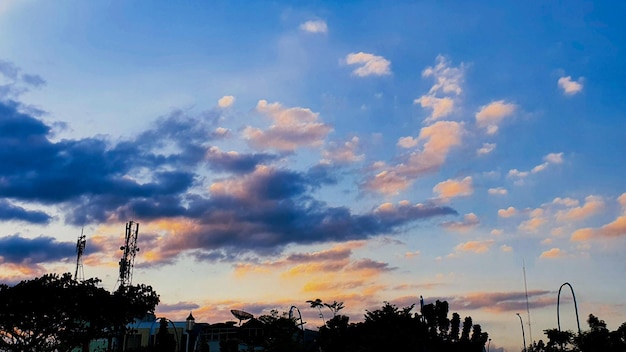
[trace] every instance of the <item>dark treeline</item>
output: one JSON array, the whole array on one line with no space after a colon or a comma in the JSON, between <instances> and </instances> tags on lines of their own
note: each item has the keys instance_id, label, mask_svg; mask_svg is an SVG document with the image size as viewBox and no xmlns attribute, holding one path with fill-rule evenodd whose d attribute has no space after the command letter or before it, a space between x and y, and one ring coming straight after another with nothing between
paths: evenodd
<instances>
[{"instance_id":1,"label":"dark treeline","mask_svg":"<svg viewBox=\"0 0 626 352\"><path fill-rule=\"evenodd\" d=\"M605 322L592 314L589 314L587 321L590 330L582 331L577 334L568 330L562 331L558 329L543 330L547 338L547 342L540 340L531 344L526 351L531 352L559 352L563 351L572 352L626 352L626 322L622 323L618 329L614 331L609 330Z\"/></svg>"},{"instance_id":2,"label":"dark treeline","mask_svg":"<svg viewBox=\"0 0 626 352\"><path fill-rule=\"evenodd\" d=\"M448 317L449 309L448 301L437 301L433 304L427 304L420 307L421 312L413 312L415 305L400 308L386 301L381 309L367 311L362 322L350 323L348 316L337 314L338 310L344 306L340 303L324 304L333 311L333 317L324 324L319 330L318 342L322 351L329 352L352 351L358 352L381 351L414 351L419 352L442 351L482 352L488 339L488 334L482 331L480 324L473 324L471 316L465 317L462 322L459 313L453 313L451 318ZM319 307L321 300L309 301L312 307Z\"/></svg>"},{"instance_id":3,"label":"dark treeline","mask_svg":"<svg viewBox=\"0 0 626 352\"><path fill-rule=\"evenodd\" d=\"M111 340L124 335L128 329L128 324L153 312L160 299L149 285L121 286L113 293L97 286L101 280L96 278L80 281L74 280L71 274L67 273L62 275L48 274L38 278L23 281L13 286L0 283L0 351L40 352L55 351L71 351L77 348L88 351L90 341L101 339Z\"/></svg>"},{"instance_id":4,"label":"dark treeline","mask_svg":"<svg viewBox=\"0 0 626 352\"><path fill-rule=\"evenodd\" d=\"M249 320L239 328L225 323L209 324L201 323L194 338L201 342L203 329L215 329L216 325L231 329L237 338L220 341L220 351L238 351L242 342L253 350L257 348L270 352L337 352L404 351L427 352L435 351L484 352L489 335L469 316L462 318L457 312L449 316L449 302L442 301L426 304L421 303L417 313L414 305L401 308L386 301L381 308L366 312L362 321L351 323L349 317L339 313L344 307L342 302L325 303L318 299L307 301L311 308L318 310L323 323L317 332L302 329L303 323L286 313L279 315L277 311ZM53 351L88 351L90 341L106 339L108 351L118 350L122 347L110 342L123 340L125 335L134 332L129 327L135 320L154 315L154 311L159 302L159 296L148 285L121 286L114 293L98 287L100 280L95 278L82 281L74 280L69 273L61 275L50 274L10 286L0 283L0 351L42 352ZM615 331L608 331L605 322L590 314L587 322L590 329L577 334L556 329L545 330L547 342L540 341L531 343L526 352L555 352L559 351L582 352L626 352L626 322ZM167 322L161 321L156 345L142 347L136 351L170 351L166 344ZM328 308L333 316L326 320L323 314ZM208 345L200 343L197 350L205 351ZM253 335L243 333L253 331L262 331Z\"/></svg>"}]
</instances>

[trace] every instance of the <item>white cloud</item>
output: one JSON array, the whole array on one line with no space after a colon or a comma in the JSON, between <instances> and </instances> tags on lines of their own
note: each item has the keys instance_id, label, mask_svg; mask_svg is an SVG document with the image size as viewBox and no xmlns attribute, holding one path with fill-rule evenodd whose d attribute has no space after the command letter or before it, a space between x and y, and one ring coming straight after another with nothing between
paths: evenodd
<instances>
[{"instance_id":1,"label":"white cloud","mask_svg":"<svg viewBox=\"0 0 626 352\"><path fill-rule=\"evenodd\" d=\"M499 188L492 188L488 189L488 194L493 195L505 195L509 192L507 190L501 187L497 187Z\"/></svg>"},{"instance_id":2,"label":"white cloud","mask_svg":"<svg viewBox=\"0 0 626 352\"><path fill-rule=\"evenodd\" d=\"M503 100L499 100L486 105L482 106L475 116L477 124L481 127L487 128L489 134L493 134L497 132L497 128L500 122L506 117L512 115L515 111L517 106L511 103L507 103Z\"/></svg>"},{"instance_id":3,"label":"white cloud","mask_svg":"<svg viewBox=\"0 0 626 352\"><path fill-rule=\"evenodd\" d=\"M459 96L462 92L461 84L462 84L464 77L464 67L462 63L459 67L453 67L449 66L449 63L445 57L439 54L436 59L436 65L433 67L427 67L422 73L422 77L432 77L435 79L435 83L429 91L430 94L434 94L439 91L447 94L452 93Z\"/></svg>"},{"instance_id":4,"label":"white cloud","mask_svg":"<svg viewBox=\"0 0 626 352\"><path fill-rule=\"evenodd\" d=\"M428 108L432 109L432 114L427 119L436 119L450 115L453 111L454 107L454 102L452 98L448 97L438 98L434 96L430 95L426 95L414 100L414 104L420 104L422 108Z\"/></svg>"},{"instance_id":5,"label":"white cloud","mask_svg":"<svg viewBox=\"0 0 626 352\"><path fill-rule=\"evenodd\" d=\"M325 21L321 20L311 20L303 23L299 26L300 30L302 30L309 33L324 33L324 34L328 32L328 27Z\"/></svg>"},{"instance_id":6,"label":"white cloud","mask_svg":"<svg viewBox=\"0 0 626 352\"><path fill-rule=\"evenodd\" d=\"M356 136L351 139L341 144L337 143L330 143L328 148L322 151L322 163L328 164L343 165L352 163L360 161L364 159L364 154L357 154L357 151L359 148L360 139Z\"/></svg>"},{"instance_id":7,"label":"white cloud","mask_svg":"<svg viewBox=\"0 0 626 352\"><path fill-rule=\"evenodd\" d=\"M232 106L235 100L235 98L234 96L228 95L229 96L224 96L218 100L218 106L222 108L224 108Z\"/></svg>"},{"instance_id":8,"label":"white cloud","mask_svg":"<svg viewBox=\"0 0 626 352\"><path fill-rule=\"evenodd\" d=\"M567 95L574 95L582 91L583 87L582 81L584 81L582 77L577 80L579 81L572 81L572 80L571 76L565 76L567 77L562 77L558 79L558 86L562 89L564 94Z\"/></svg>"},{"instance_id":9,"label":"white cloud","mask_svg":"<svg viewBox=\"0 0 626 352\"><path fill-rule=\"evenodd\" d=\"M414 147L418 144L418 140L412 137L408 136L409 137L403 137L399 138L398 143L397 141L397 146L404 148L410 148Z\"/></svg>"},{"instance_id":10,"label":"white cloud","mask_svg":"<svg viewBox=\"0 0 626 352\"><path fill-rule=\"evenodd\" d=\"M483 146L479 149L477 150L477 154L480 155L485 155L491 153L496 148L496 144L494 143L483 143Z\"/></svg>"},{"instance_id":11,"label":"white cloud","mask_svg":"<svg viewBox=\"0 0 626 352\"><path fill-rule=\"evenodd\" d=\"M243 131L243 135L253 147L261 149L272 148L283 151L293 151L299 147L318 147L322 145L324 140L332 129L329 125L317 121L320 114L312 112L310 109L298 107L285 108L279 103L269 103L264 100L259 100L256 110L264 114L274 120L274 124L267 130L263 130L248 126Z\"/></svg>"},{"instance_id":12,"label":"white cloud","mask_svg":"<svg viewBox=\"0 0 626 352\"><path fill-rule=\"evenodd\" d=\"M358 53L351 53L346 56L346 63L350 65L359 64L362 65L353 71L353 74L360 77L390 75L391 73L390 67L391 63L390 61L381 56L377 56L369 53L360 52Z\"/></svg>"},{"instance_id":13,"label":"white cloud","mask_svg":"<svg viewBox=\"0 0 626 352\"><path fill-rule=\"evenodd\" d=\"M513 216L517 214L517 210L514 207L510 207L506 209L499 209L497 213L498 213L498 216L505 218L507 218Z\"/></svg>"}]
</instances>

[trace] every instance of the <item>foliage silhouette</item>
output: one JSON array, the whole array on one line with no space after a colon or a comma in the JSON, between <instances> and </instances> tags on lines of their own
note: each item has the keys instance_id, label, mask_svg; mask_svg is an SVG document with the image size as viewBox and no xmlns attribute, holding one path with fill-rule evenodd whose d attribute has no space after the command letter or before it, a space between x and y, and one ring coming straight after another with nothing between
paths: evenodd
<instances>
[{"instance_id":1,"label":"foliage silhouette","mask_svg":"<svg viewBox=\"0 0 626 352\"><path fill-rule=\"evenodd\" d=\"M62 275L49 274L30 280L23 281L13 286L0 283L0 350L29 352L68 351L78 348L86 350L90 341L104 338L111 339L116 336L120 336L126 332L128 324L136 318L140 318L153 311L160 299L150 286L142 285L123 287L113 293L99 287L100 280L96 278L80 281L74 280L69 272Z\"/></svg>"},{"instance_id":2,"label":"foliage silhouette","mask_svg":"<svg viewBox=\"0 0 626 352\"><path fill-rule=\"evenodd\" d=\"M372 311L366 311L363 322L350 325L348 316L337 315L331 319L319 329L319 341L320 349L325 352L353 351L358 352L383 351L410 351L429 352L433 351L468 352L482 352L488 337L487 333L482 332L480 325L463 326L463 329L468 331L466 339L458 339L458 332L460 319L456 312L451 321L447 316L448 312L448 303L444 301L437 301L436 303L423 306L422 314L412 312L414 305L400 308L388 302L384 302L383 308ZM467 317L465 322L471 324L471 318Z\"/></svg>"},{"instance_id":3,"label":"foliage silhouette","mask_svg":"<svg viewBox=\"0 0 626 352\"><path fill-rule=\"evenodd\" d=\"M556 329L543 330L548 340L547 344L542 340L532 343L528 348L528 352L558 352L562 351L575 352L622 352L626 351L626 321L615 331L609 331L606 326L606 323L590 313L587 322L589 326L589 330L583 331L579 334L576 334L571 331L560 331Z\"/></svg>"}]
</instances>

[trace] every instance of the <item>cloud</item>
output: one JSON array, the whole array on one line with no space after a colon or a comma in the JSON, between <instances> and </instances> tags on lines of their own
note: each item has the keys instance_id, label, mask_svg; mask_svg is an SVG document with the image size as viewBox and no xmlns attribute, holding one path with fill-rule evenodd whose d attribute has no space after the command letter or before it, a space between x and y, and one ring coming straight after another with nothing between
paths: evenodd
<instances>
[{"instance_id":1,"label":"cloud","mask_svg":"<svg viewBox=\"0 0 626 352\"><path fill-rule=\"evenodd\" d=\"M571 76L567 76L558 78L558 85L563 91L564 95L574 95L582 91L583 87L583 78L581 77L576 81L572 81Z\"/></svg>"},{"instance_id":2,"label":"cloud","mask_svg":"<svg viewBox=\"0 0 626 352\"><path fill-rule=\"evenodd\" d=\"M462 221L455 222L455 221L444 222L440 225L445 229L454 231L463 232L469 231L471 229L476 227L480 222L478 217L473 213L469 213L464 216Z\"/></svg>"},{"instance_id":3,"label":"cloud","mask_svg":"<svg viewBox=\"0 0 626 352\"><path fill-rule=\"evenodd\" d=\"M434 186L433 191L438 194L438 197L447 199L455 197L472 195L474 190L472 183L472 177L468 176L461 180L449 180L443 181Z\"/></svg>"},{"instance_id":4,"label":"cloud","mask_svg":"<svg viewBox=\"0 0 626 352\"><path fill-rule=\"evenodd\" d=\"M425 95L417 99L414 100L414 104L420 104L422 108L428 108L432 109L432 114L428 118L428 120L435 120L449 115L453 112L454 108L454 101L452 98L448 97L439 98L431 95Z\"/></svg>"},{"instance_id":5,"label":"cloud","mask_svg":"<svg viewBox=\"0 0 626 352\"><path fill-rule=\"evenodd\" d=\"M353 74L360 77L390 75L391 71L390 67L391 63L390 61L381 56L377 56L369 53L360 52L358 53L351 53L347 55L345 59L347 64L351 65L360 64L361 66L353 70Z\"/></svg>"},{"instance_id":6,"label":"cloud","mask_svg":"<svg viewBox=\"0 0 626 352\"><path fill-rule=\"evenodd\" d=\"M488 189L488 194L493 195L507 195L508 193L508 192L505 188L499 187L495 188L492 188Z\"/></svg>"},{"instance_id":7,"label":"cloud","mask_svg":"<svg viewBox=\"0 0 626 352\"><path fill-rule=\"evenodd\" d=\"M547 259L552 259L561 258L565 256L565 252L558 248L552 248L549 250L545 251L541 253L540 258Z\"/></svg>"},{"instance_id":8,"label":"cloud","mask_svg":"<svg viewBox=\"0 0 626 352\"><path fill-rule=\"evenodd\" d=\"M510 246L504 244L500 246L501 251L504 252L512 252L513 250L514 249Z\"/></svg>"},{"instance_id":9,"label":"cloud","mask_svg":"<svg viewBox=\"0 0 626 352\"><path fill-rule=\"evenodd\" d=\"M31 90L31 88L38 88L45 85L46 81L38 75L32 74L22 74L21 69L11 62L2 60L0 60L0 99L5 99L16 98L25 93ZM0 14L2 11L1 4L0 6Z\"/></svg>"},{"instance_id":10,"label":"cloud","mask_svg":"<svg viewBox=\"0 0 626 352\"><path fill-rule=\"evenodd\" d=\"M328 147L322 151L322 164L340 165L344 165L358 162L364 159L364 155L357 153L359 149L360 139L356 136L341 144L333 142L329 143Z\"/></svg>"},{"instance_id":11,"label":"cloud","mask_svg":"<svg viewBox=\"0 0 626 352\"><path fill-rule=\"evenodd\" d=\"M318 121L319 114L313 112L309 109L297 107L291 108L285 108L279 103L269 103L264 100L259 100L256 110L271 118L275 122L268 129L264 131L260 129L251 127L246 127L243 132L243 136L248 140L251 146L260 149L272 148L281 151L292 152L301 147L307 147L311 148L320 147L328 134L332 129L332 127Z\"/></svg>"},{"instance_id":12,"label":"cloud","mask_svg":"<svg viewBox=\"0 0 626 352\"><path fill-rule=\"evenodd\" d=\"M171 304L163 303L159 303L158 306L158 312L163 313L173 312L178 311L189 311L194 310L200 308L199 304L188 302L179 302Z\"/></svg>"},{"instance_id":13,"label":"cloud","mask_svg":"<svg viewBox=\"0 0 626 352\"><path fill-rule=\"evenodd\" d=\"M470 241L462 243L456 246L455 249L456 252L470 252L480 254L487 252L494 243L494 240L483 240L481 241Z\"/></svg>"},{"instance_id":14,"label":"cloud","mask_svg":"<svg viewBox=\"0 0 626 352\"><path fill-rule=\"evenodd\" d=\"M623 209L626 210L626 193L624 193L620 195L617 200Z\"/></svg>"},{"instance_id":15,"label":"cloud","mask_svg":"<svg viewBox=\"0 0 626 352\"><path fill-rule=\"evenodd\" d=\"M605 225L599 228L585 228L577 230L572 234L571 239L573 241L585 241L593 239L606 239L617 238L626 236L626 214L618 217L612 222Z\"/></svg>"},{"instance_id":16,"label":"cloud","mask_svg":"<svg viewBox=\"0 0 626 352\"><path fill-rule=\"evenodd\" d=\"M517 214L517 212L516 208L512 207L508 207L507 209L499 209L498 212L497 211L499 217L508 218Z\"/></svg>"},{"instance_id":17,"label":"cloud","mask_svg":"<svg viewBox=\"0 0 626 352\"><path fill-rule=\"evenodd\" d=\"M35 224L45 224L49 222L52 218L51 216L42 211L33 211L27 210L22 207L13 205L7 201L0 199L0 221L22 221Z\"/></svg>"},{"instance_id":18,"label":"cloud","mask_svg":"<svg viewBox=\"0 0 626 352\"><path fill-rule=\"evenodd\" d=\"M299 26L299 29L306 32L311 33L319 33L326 34L328 31L327 23L325 21L321 20L311 20L303 23Z\"/></svg>"},{"instance_id":19,"label":"cloud","mask_svg":"<svg viewBox=\"0 0 626 352\"><path fill-rule=\"evenodd\" d=\"M400 163L385 170L380 172L373 177L368 178L362 185L363 189L388 194L396 194L410 186L415 179L426 174L437 171L444 162L451 148L461 144L462 135L464 134L463 124L452 121L438 121L433 124L422 128L417 139L418 142L422 143L422 149L411 153Z\"/></svg>"},{"instance_id":20,"label":"cloud","mask_svg":"<svg viewBox=\"0 0 626 352\"><path fill-rule=\"evenodd\" d=\"M585 200L585 205L578 207L573 207L569 209L558 211L555 218L559 221L579 221L594 215L597 214L604 209L605 205L604 201L600 197L594 196L588 196Z\"/></svg>"},{"instance_id":21,"label":"cloud","mask_svg":"<svg viewBox=\"0 0 626 352\"><path fill-rule=\"evenodd\" d=\"M490 143L483 143L483 146L479 149L477 150L477 154L480 155L486 155L492 152L496 148L496 144Z\"/></svg>"},{"instance_id":22,"label":"cloud","mask_svg":"<svg viewBox=\"0 0 626 352\"><path fill-rule=\"evenodd\" d=\"M340 241L360 240L391 233L412 222L441 215L456 214L454 210L448 207L401 202L396 205L381 207L362 214L353 214L347 207L331 207L323 202L312 199L308 194L319 185L319 180L312 178L307 174L259 166L254 172L241 177L225 179L210 185L211 199L190 199L185 214L198 220L185 225L184 230L172 231L162 242L157 257L164 261L183 252L190 251L203 254L218 254L224 251L231 253L255 253L266 255L278 253L288 244L307 244Z\"/></svg>"},{"instance_id":23,"label":"cloud","mask_svg":"<svg viewBox=\"0 0 626 352\"><path fill-rule=\"evenodd\" d=\"M517 107L516 105L511 103L507 103L503 100L499 100L483 106L480 109L475 115L477 124L481 127L488 128L492 128L488 132L489 134L493 134L497 132L497 128L502 120L506 117L512 115L515 111Z\"/></svg>"},{"instance_id":24,"label":"cloud","mask_svg":"<svg viewBox=\"0 0 626 352\"><path fill-rule=\"evenodd\" d=\"M447 59L443 55L438 55L436 59L436 65L432 67L427 67L422 73L422 77L432 77L435 79L435 83L430 89L429 94L434 94L440 92L446 94L460 95L462 91L461 85L464 78L464 65L462 64L458 67L451 67Z\"/></svg>"},{"instance_id":25,"label":"cloud","mask_svg":"<svg viewBox=\"0 0 626 352\"><path fill-rule=\"evenodd\" d=\"M275 160L279 157L269 154L241 154L235 151L223 152L217 147L210 147L205 156L210 168L217 171L226 171L234 173L245 173L252 172L255 168L261 164Z\"/></svg>"},{"instance_id":26,"label":"cloud","mask_svg":"<svg viewBox=\"0 0 626 352\"><path fill-rule=\"evenodd\" d=\"M58 242L55 238L43 236L32 238L26 238L16 234L10 236L0 237L0 253L1 263L24 264L33 264L55 262L65 260L75 255L75 244L70 242Z\"/></svg>"},{"instance_id":27,"label":"cloud","mask_svg":"<svg viewBox=\"0 0 626 352\"><path fill-rule=\"evenodd\" d=\"M226 96L224 96L218 100L218 106L221 108L226 108L232 106L235 100L235 97L230 95Z\"/></svg>"},{"instance_id":28,"label":"cloud","mask_svg":"<svg viewBox=\"0 0 626 352\"><path fill-rule=\"evenodd\" d=\"M549 166L555 164L563 164L563 153L550 153L543 157L544 162L532 168L531 171L521 171L517 169L512 169L508 171L508 176L520 179L528 177L531 174L535 174L544 171Z\"/></svg>"},{"instance_id":29,"label":"cloud","mask_svg":"<svg viewBox=\"0 0 626 352\"><path fill-rule=\"evenodd\" d=\"M526 301L528 297L528 303L531 308L538 308L556 305L556 300L553 296L553 292L545 290L531 290L527 292L522 291L514 292L476 292L463 296L450 298L450 307L459 307L470 310L485 310L493 312L511 312L522 311L526 309Z\"/></svg>"},{"instance_id":30,"label":"cloud","mask_svg":"<svg viewBox=\"0 0 626 352\"><path fill-rule=\"evenodd\" d=\"M408 149L414 147L418 145L418 139L409 136L407 137L402 137L398 139L397 146Z\"/></svg>"}]
</instances>

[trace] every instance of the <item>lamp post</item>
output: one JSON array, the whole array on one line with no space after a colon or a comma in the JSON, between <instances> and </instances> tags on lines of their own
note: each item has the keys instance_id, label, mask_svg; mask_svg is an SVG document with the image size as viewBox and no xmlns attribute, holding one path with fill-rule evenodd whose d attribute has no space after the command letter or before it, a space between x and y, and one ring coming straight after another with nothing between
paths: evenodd
<instances>
[{"instance_id":1,"label":"lamp post","mask_svg":"<svg viewBox=\"0 0 626 352\"><path fill-rule=\"evenodd\" d=\"M516 314L519 318L521 326L523 339L524 348L524 352L526 352L526 347L525 336L523 322L521 317L519 313L516 313Z\"/></svg>"},{"instance_id":2,"label":"lamp post","mask_svg":"<svg viewBox=\"0 0 626 352\"><path fill-rule=\"evenodd\" d=\"M488 339L487 352L489 352L490 346L491 338Z\"/></svg>"},{"instance_id":3,"label":"lamp post","mask_svg":"<svg viewBox=\"0 0 626 352\"><path fill-rule=\"evenodd\" d=\"M186 329L187 333L186 348L186 352L189 352L189 341L191 336L191 332L193 331L195 323L195 320L193 316L192 315L191 310L190 313L188 317L186 319Z\"/></svg>"}]
</instances>

